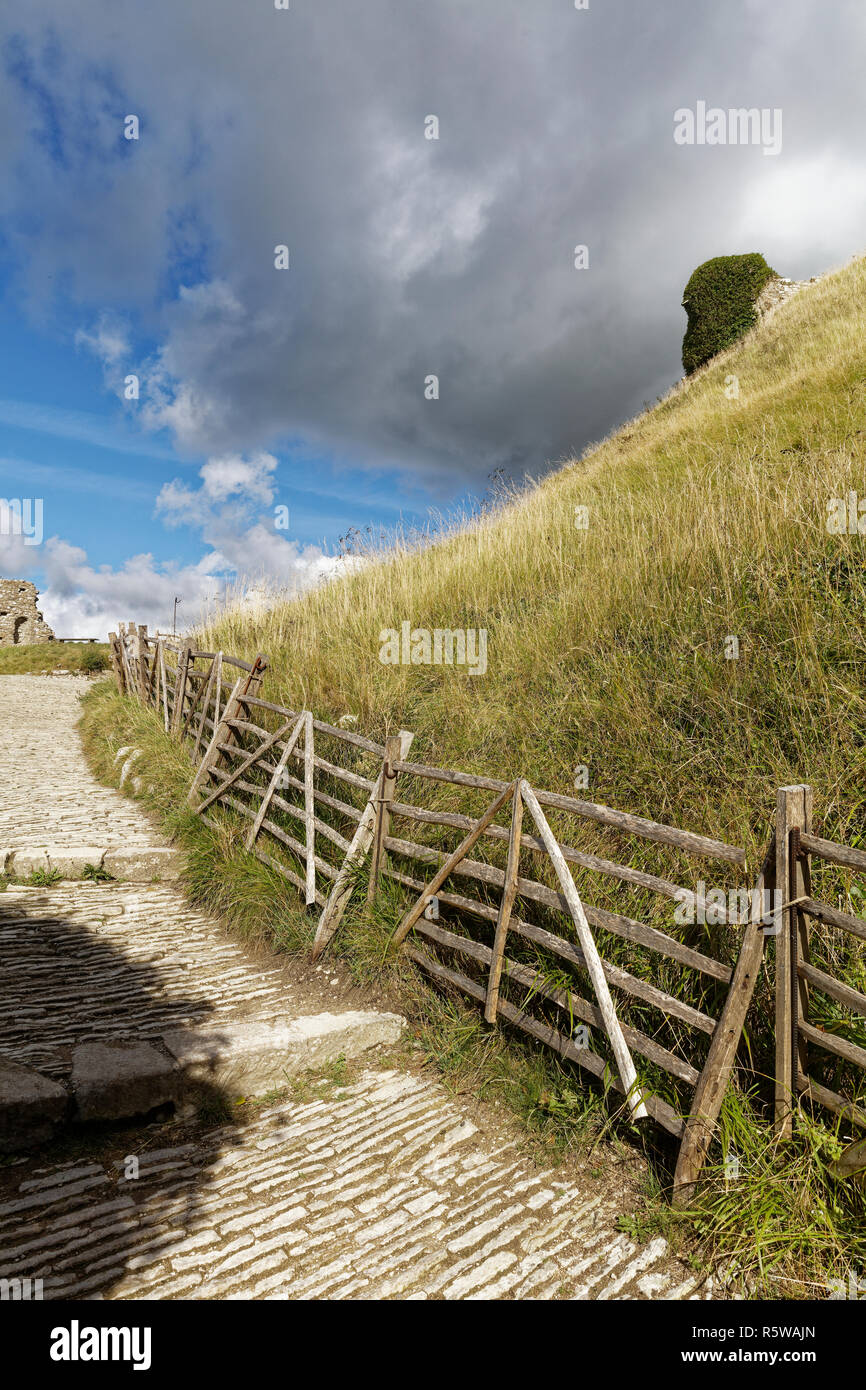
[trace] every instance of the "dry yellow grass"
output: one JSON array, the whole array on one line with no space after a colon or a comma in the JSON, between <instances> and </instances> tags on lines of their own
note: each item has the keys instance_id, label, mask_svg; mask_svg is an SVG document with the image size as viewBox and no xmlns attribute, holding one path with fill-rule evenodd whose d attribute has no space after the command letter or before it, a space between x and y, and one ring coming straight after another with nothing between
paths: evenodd
<instances>
[{"instance_id":1,"label":"dry yellow grass","mask_svg":"<svg viewBox=\"0 0 866 1390\"><path fill-rule=\"evenodd\" d=\"M272 662L269 690L296 707L306 705L327 717L356 714L359 729L379 735L399 725L416 731L415 754L438 763L507 776L523 772L540 787L569 791L577 763L589 765L591 798L749 845L765 841L776 785L804 779L814 784L818 813L851 838L863 829L864 696L863 663L864 537L827 534L828 499L865 491L866 363L866 261L859 260L801 292L737 345L579 460L572 461L506 506L426 546L399 544L349 575L257 617L229 611L208 624L204 642L246 656L263 649ZM462 667L382 665L379 630L399 627L404 620L421 628L487 629L488 673L470 677ZM727 637L739 639L739 660L725 659ZM577 506L588 507L588 530L574 525Z\"/></svg>"}]
</instances>

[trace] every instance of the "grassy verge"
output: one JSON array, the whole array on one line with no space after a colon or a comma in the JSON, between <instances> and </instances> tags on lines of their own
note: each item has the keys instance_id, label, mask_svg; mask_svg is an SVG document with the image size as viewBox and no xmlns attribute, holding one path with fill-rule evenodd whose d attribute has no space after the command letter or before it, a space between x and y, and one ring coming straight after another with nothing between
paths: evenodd
<instances>
[{"instance_id":1,"label":"grassy verge","mask_svg":"<svg viewBox=\"0 0 866 1390\"><path fill-rule=\"evenodd\" d=\"M579 1071L506 1031L489 1029L463 999L433 991L410 963L387 955L386 945L405 904L386 882L373 913L366 912L361 881L333 948L349 966L356 983L383 986L411 1021L416 1042L452 1091L501 1102L519 1117L534 1153L548 1163L577 1155L591 1175L610 1174L641 1150L648 1161L621 1222L626 1233L642 1239L661 1233L698 1266L730 1268L753 1294L769 1298L825 1296L830 1281L866 1264L866 1207L860 1187L835 1183L828 1169L842 1148L838 1133L804 1118L797 1140L782 1147L775 1144L753 1095L733 1089L722 1116L722 1133L692 1209L674 1212L665 1201L675 1155L674 1146L656 1131L632 1129L616 1100L587 1085ZM114 753L125 744L142 749L140 803L185 852L185 888L194 904L219 916L245 939L278 952L305 953L311 945L314 923L285 879L242 850L237 822L222 812L218 831L203 825L185 806L191 771L187 750L165 734L154 712L118 697L109 682L100 682L85 697L81 732L91 765L102 780L116 785L120 776ZM740 1165L736 1175L722 1157L734 1152Z\"/></svg>"},{"instance_id":2,"label":"grassy verge","mask_svg":"<svg viewBox=\"0 0 866 1390\"><path fill-rule=\"evenodd\" d=\"M94 674L104 670L110 665L108 644L81 644L50 642L30 645L0 646L0 675L49 673L61 670L85 674Z\"/></svg>"}]
</instances>

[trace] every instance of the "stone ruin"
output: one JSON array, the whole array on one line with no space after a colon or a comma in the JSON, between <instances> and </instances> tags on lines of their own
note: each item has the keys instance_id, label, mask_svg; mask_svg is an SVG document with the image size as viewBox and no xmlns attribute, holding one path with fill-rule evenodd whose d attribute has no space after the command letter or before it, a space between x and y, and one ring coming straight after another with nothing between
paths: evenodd
<instances>
[{"instance_id":1,"label":"stone ruin","mask_svg":"<svg viewBox=\"0 0 866 1390\"><path fill-rule=\"evenodd\" d=\"M46 643L55 640L54 633L46 623L37 607L38 594L34 585L28 581L0 579L0 646Z\"/></svg>"}]
</instances>

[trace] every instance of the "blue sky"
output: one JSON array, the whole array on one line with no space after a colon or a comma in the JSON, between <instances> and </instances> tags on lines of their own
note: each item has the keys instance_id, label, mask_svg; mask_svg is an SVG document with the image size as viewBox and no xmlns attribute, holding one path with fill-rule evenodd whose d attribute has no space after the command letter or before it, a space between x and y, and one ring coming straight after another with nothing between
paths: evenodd
<instances>
[{"instance_id":1,"label":"blue sky","mask_svg":"<svg viewBox=\"0 0 866 1390\"><path fill-rule=\"evenodd\" d=\"M496 471L518 483L572 457L664 392L681 375L682 290L695 266L714 255L760 250L780 274L806 279L862 253L866 210L863 59L866 19L860 0L734 0L729 4L612 0L578 11L565 0L293 0L290 10L232 0L32 0L0 15L0 574L35 580L57 635L104 634L123 616L165 626L178 593L188 621L228 587L266 580L289 594L339 573L339 540L353 527L376 534L421 525L483 496ZM684 145L675 140L676 111L703 103L781 112L776 147ZM2 499L42 499L44 533L38 545L15 533Z\"/></svg>"}]
</instances>

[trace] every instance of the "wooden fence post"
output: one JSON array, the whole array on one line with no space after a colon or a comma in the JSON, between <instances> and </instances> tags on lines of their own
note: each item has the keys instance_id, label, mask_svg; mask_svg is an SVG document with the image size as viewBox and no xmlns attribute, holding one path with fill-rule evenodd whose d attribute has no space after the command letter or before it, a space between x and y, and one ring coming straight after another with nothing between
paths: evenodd
<instances>
[{"instance_id":1,"label":"wooden fence post","mask_svg":"<svg viewBox=\"0 0 866 1390\"><path fill-rule=\"evenodd\" d=\"M158 641L157 656L158 668L157 705L159 701L159 692L161 687L163 720L164 729L167 734L169 727L169 717L166 667L165 663L164 642L160 637Z\"/></svg>"},{"instance_id":2,"label":"wooden fence post","mask_svg":"<svg viewBox=\"0 0 866 1390\"><path fill-rule=\"evenodd\" d=\"M774 836L771 840L758 877L752 901L761 903L762 913L746 925L743 940L722 1012L715 1028L705 1064L694 1093L690 1112L686 1120L675 1172L673 1191L674 1205L682 1205L690 1199L707 1154L735 1060L744 1024L754 992L765 949L764 910L776 885L776 848Z\"/></svg>"},{"instance_id":3,"label":"wooden fence post","mask_svg":"<svg viewBox=\"0 0 866 1390\"><path fill-rule=\"evenodd\" d=\"M374 902L377 893L384 851L384 841L389 832L390 822L390 806L394 799L397 776L391 765L406 756L401 747L405 730L398 734L386 737L385 752L382 770L382 792L376 808L372 842L367 899L368 906Z\"/></svg>"},{"instance_id":4,"label":"wooden fence post","mask_svg":"<svg viewBox=\"0 0 866 1390\"><path fill-rule=\"evenodd\" d=\"M146 641L147 631L147 625L137 625L137 648L139 667L139 693L143 702L147 704L149 691L147 660L147 645Z\"/></svg>"},{"instance_id":5,"label":"wooden fence post","mask_svg":"<svg viewBox=\"0 0 866 1390\"><path fill-rule=\"evenodd\" d=\"M307 907L316 905L315 853L314 748L314 727L313 716L310 711L305 711L304 716L304 804L306 861L305 868L305 903Z\"/></svg>"},{"instance_id":6,"label":"wooden fence post","mask_svg":"<svg viewBox=\"0 0 866 1390\"><path fill-rule=\"evenodd\" d=\"M185 643L178 659L172 716L171 732L180 733L183 721L184 705L191 651L191 644Z\"/></svg>"},{"instance_id":7,"label":"wooden fence post","mask_svg":"<svg viewBox=\"0 0 866 1390\"><path fill-rule=\"evenodd\" d=\"M119 641L117 633L110 631L109 636L110 657L113 671L117 686L118 692L121 696L125 693L125 683L123 667L119 652Z\"/></svg>"},{"instance_id":8,"label":"wooden fence post","mask_svg":"<svg viewBox=\"0 0 866 1390\"><path fill-rule=\"evenodd\" d=\"M377 807L383 794L384 764L363 812L343 863L329 895L318 924L312 950L312 959L316 961L336 931L351 897L353 885L352 875L353 867L363 861L369 851L373 837ZM415 734L408 731L401 731L399 736L401 740L400 761L404 760Z\"/></svg>"},{"instance_id":9,"label":"wooden fence post","mask_svg":"<svg viewBox=\"0 0 866 1390\"><path fill-rule=\"evenodd\" d=\"M484 1013L487 1023L496 1023L500 981L509 925L517 887L522 832L523 800L519 782L515 782L512 806L512 814L505 879L496 926L488 977L487 993Z\"/></svg>"},{"instance_id":10,"label":"wooden fence post","mask_svg":"<svg viewBox=\"0 0 866 1390\"><path fill-rule=\"evenodd\" d=\"M797 1077L799 986L797 971L799 914L796 907L790 905L798 896L798 877L795 854L799 832L809 830L811 813L811 788L800 784L780 788L777 793L776 820L776 886L782 896L776 939L775 966L776 971L775 1034L776 1039L774 1129L778 1138L789 1138L792 1132L794 1099L797 1093Z\"/></svg>"}]
</instances>

